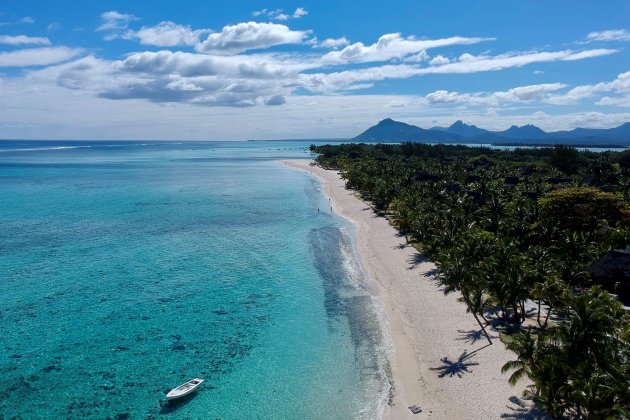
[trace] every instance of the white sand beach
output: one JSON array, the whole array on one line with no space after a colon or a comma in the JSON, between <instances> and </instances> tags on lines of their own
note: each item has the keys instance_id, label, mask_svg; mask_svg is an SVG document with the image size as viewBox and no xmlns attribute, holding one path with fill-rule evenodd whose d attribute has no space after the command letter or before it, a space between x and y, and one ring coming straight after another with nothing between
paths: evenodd
<instances>
[{"instance_id":1,"label":"white sand beach","mask_svg":"<svg viewBox=\"0 0 630 420\"><path fill-rule=\"evenodd\" d=\"M345 189L345 184L337 172L311 166L311 160L283 162L290 166L311 172L321 178L327 195L331 200L334 211L350 220L356 226L357 248L367 273L379 286L379 295L387 313L393 350L390 360L394 386L394 396L388 415L392 419L446 418L451 419L473 419L520 418L527 413L529 402L523 402L520 398L525 387L523 383L513 389L507 382L509 374L501 374L500 369L505 362L514 358L499 340L497 332L491 332L494 344L490 345L479 332L479 326L455 293L445 296L435 278L435 265L427 260L414 248L407 245L385 218L377 216L366 202L359 199L353 191ZM417 404L423 409L421 413L414 415L408 407Z\"/></svg>"}]
</instances>

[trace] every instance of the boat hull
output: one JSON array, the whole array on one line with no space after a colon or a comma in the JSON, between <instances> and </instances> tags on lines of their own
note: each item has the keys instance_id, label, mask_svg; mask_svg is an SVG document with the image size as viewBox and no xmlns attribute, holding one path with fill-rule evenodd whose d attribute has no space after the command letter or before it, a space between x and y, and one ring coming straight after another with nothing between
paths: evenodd
<instances>
[{"instance_id":1,"label":"boat hull","mask_svg":"<svg viewBox=\"0 0 630 420\"><path fill-rule=\"evenodd\" d=\"M168 393L166 397L168 403L174 401L187 397L196 392L204 381L205 380L196 378L181 385L175 388Z\"/></svg>"}]
</instances>

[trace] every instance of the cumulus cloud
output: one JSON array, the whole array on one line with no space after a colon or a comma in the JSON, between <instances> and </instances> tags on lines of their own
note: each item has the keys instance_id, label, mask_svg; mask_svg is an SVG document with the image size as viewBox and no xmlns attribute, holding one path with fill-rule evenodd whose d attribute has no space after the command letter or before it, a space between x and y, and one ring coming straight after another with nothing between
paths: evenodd
<instances>
[{"instance_id":1,"label":"cumulus cloud","mask_svg":"<svg viewBox=\"0 0 630 420\"><path fill-rule=\"evenodd\" d=\"M416 54L410 55L404 58L403 61L408 62L422 62L428 59L429 57L428 52L427 54L426 50L422 50Z\"/></svg>"},{"instance_id":2,"label":"cumulus cloud","mask_svg":"<svg viewBox=\"0 0 630 420\"><path fill-rule=\"evenodd\" d=\"M273 46L287 44L298 44L309 35L307 31L296 31L290 30L287 26L279 24L269 23L248 22L229 26L225 26L221 32L210 34L205 41L197 45L197 50L201 52L226 55L235 54L248 50L268 48Z\"/></svg>"},{"instance_id":3,"label":"cumulus cloud","mask_svg":"<svg viewBox=\"0 0 630 420\"><path fill-rule=\"evenodd\" d=\"M199 41L200 37L213 31L209 29L194 30L189 26L179 25L169 21L164 21L155 26L147 27L143 27L137 31L128 30L121 36L126 39L138 39L142 45L150 45L164 47L170 47L182 45L191 46L196 45Z\"/></svg>"},{"instance_id":4,"label":"cumulus cloud","mask_svg":"<svg viewBox=\"0 0 630 420\"><path fill-rule=\"evenodd\" d=\"M0 67L16 67L43 66L63 62L71 59L81 54L82 50L64 47L45 47L41 48L33 48L7 52L0 52Z\"/></svg>"},{"instance_id":5,"label":"cumulus cloud","mask_svg":"<svg viewBox=\"0 0 630 420\"><path fill-rule=\"evenodd\" d=\"M340 38L328 38L320 42L315 39L316 42L314 43L313 48L317 47L322 48L336 49L347 46L350 43L346 37L342 37Z\"/></svg>"},{"instance_id":6,"label":"cumulus cloud","mask_svg":"<svg viewBox=\"0 0 630 420\"><path fill-rule=\"evenodd\" d=\"M110 33L105 36L105 40L112 40L118 38L122 32L126 30L128 27L129 22L136 21L140 19L131 14L126 14L115 11L109 11L101 14L102 24L95 31L108 32Z\"/></svg>"},{"instance_id":7,"label":"cumulus cloud","mask_svg":"<svg viewBox=\"0 0 630 420\"><path fill-rule=\"evenodd\" d=\"M617 29L613 30L608 30L597 32L590 32L587 36L587 42L594 41L630 41L630 31L625 29Z\"/></svg>"},{"instance_id":8,"label":"cumulus cloud","mask_svg":"<svg viewBox=\"0 0 630 420\"><path fill-rule=\"evenodd\" d=\"M45 37L33 37L22 35L13 36L5 35L0 35L0 44L9 45L26 45L30 44L35 45L50 45L51 43L49 39Z\"/></svg>"},{"instance_id":9,"label":"cumulus cloud","mask_svg":"<svg viewBox=\"0 0 630 420\"><path fill-rule=\"evenodd\" d=\"M429 62L429 64L433 66L437 66L446 64L450 63L450 60L448 58L441 55L440 55L433 57Z\"/></svg>"},{"instance_id":10,"label":"cumulus cloud","mask_svg":"<svg viewBox=\"0 0 630 420\"><path fill-rule=\"evenodd\" d=\"M55 64L45 69L28 71L30 80L48 80L61 87L84 91L98 97L118 100L135 99L158 103L176 103L215 106L248 107L258 105L283 105L289 96L293 105L296 92L332 95L348 95L352 91L369 89L381 80L410 78L428 74L485 72L542 62L579 60L615 53L613 49L587 49L579 51L521 52L493 56L465 53L450 59L440 55L430 57L426 49L451 46L476 44L494 38L468 38L456 36L442 39L417 39L413 37L403 37L398 33L382 35L374 44L350 43L345 37L320 41L308 31L291 29L286 25L278 23L244 22L226 26L218 33L205 29L194 30L189 26L167 21L137 29L128 27L131 21L139 20L134 15L111 11L101 15L103 22L98 31L105 31L111 40L115 37L138 40L141 44L165 47L160 51L146 51L128 54L121 60L105 60L90 56L66 62L79 54L78 50L58 49L56 58L51 57L53 48L40 48L14 56L0 55L0 62L6 66ZM489 105L513 102L545 101L565 85L551 83L519 87L502 92L466 94L441 90L416 99L416 104L442 103L481 104ZM302 48L287 52L261 51L275 46L302 43ZM304 44L334 50L324 53L304 52ZM196 52L172 51L166 48L177 46L194 46ZM259 16L278 16L284 12L280 10L260 10ZM300 17L307 13L299 7L291 16ZM388 101L386 107L401 107L397 101ZM48 53L49 59L44 53L37 62L35 50Z\"/></svg>"},{"instance_id":11,"label":"cumulus cloud","mask_svg":"<svg viewBox=\"0 0 630 420\"><path fill-rule=\"evenodd\" d=\"M469 38L457 36L447 38L431 40L418 40L413 37L403 38L400 33L384 34L374 43L367 46L360 42L349 45L339 51L331 51L322 58L323 61L329 63L370 62L387 61L393 59L401 59L408 55L418 53L424 50L440 47L455 45L467 45L487 41L494 40L494 38Z\"/></svg>"},{"instance_id":12,"label":"cumulus cloud","mask_svg":"<svg viewBox=\"0 0 630 420\"><path fill-rule=\"evenodd\" d=\"M461 102L463 99L464 95L459 94L456 92L451 92L444 90L437 90L439 91L432 92L426 95L425 98L430 104L447 104ZM470 97L470 95L466 95L466 97Z\"/></svg>"},{"instance_id":13,"label":"cumulus cloud","mask_svg":"<svg viewBox=\"0 0 630 420\"><path fill-rule=\"evenodd\" d=\"M122 60L108 61L89 57L30 73L31 80L53 80L58 86L89 91L103 98L114 99L141 99L153 102L164 102L187 103L206 106L224 106L247 107L259 104L282 105L296 86L295 80L309 65L290 58L279 58L267 55L243 55L223 56L165 51L134 53Z\"/></svg>"}]
</instances>

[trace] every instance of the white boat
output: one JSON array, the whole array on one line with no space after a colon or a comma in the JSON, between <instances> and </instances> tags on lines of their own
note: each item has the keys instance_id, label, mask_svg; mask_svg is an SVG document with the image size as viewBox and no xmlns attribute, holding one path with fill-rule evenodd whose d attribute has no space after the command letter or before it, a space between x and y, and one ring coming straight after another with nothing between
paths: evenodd
<instances>
[{"instance_id":1,"label":"white boat","mask_svg":"<svg viewBox=\"0 0 630 420\"><path fill-rule=\"evenodd\" d=\"M203 379L195 378L175 388L169 392L166 396L167 401L173 401L182 398L195 392L200 386L204 381Z\"/></svg>"}]
</instances>

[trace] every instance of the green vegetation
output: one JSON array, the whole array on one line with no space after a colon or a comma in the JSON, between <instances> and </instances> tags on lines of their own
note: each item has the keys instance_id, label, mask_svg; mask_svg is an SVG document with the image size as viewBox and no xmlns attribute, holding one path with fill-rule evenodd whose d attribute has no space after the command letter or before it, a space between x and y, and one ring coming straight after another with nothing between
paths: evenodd
<instances>
[{"instance_id":1,"label":"green vegetation","mask_svg":"<svg viewBox=\"0 0 630 420\"><path fill-rule=\"evenodd\" d=\"M630 416L630 318L618 300L593 282L588 268L609 250L630 245L630 157L628 152L589 153L562 146L551 148L502 151L485 148L405 143L397 145L351 144L313 147L319 165L340 170L348 188L355 189L373 204L375 211L387 216L406 237L436 263L446 293L457 291L482 328L490 324L501 330L501 341L516 354L516 359L504 365L503 372L512 372L508 382L513 384L526 375L533 384L528 394L544 406L551 417L606 418Z\"/></svg>"}]
</instances>

